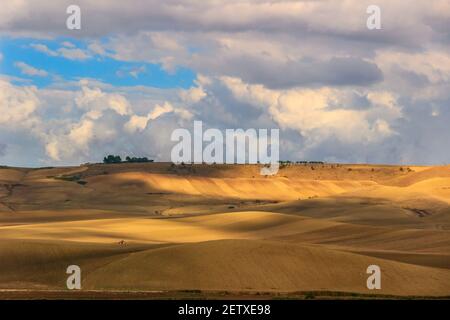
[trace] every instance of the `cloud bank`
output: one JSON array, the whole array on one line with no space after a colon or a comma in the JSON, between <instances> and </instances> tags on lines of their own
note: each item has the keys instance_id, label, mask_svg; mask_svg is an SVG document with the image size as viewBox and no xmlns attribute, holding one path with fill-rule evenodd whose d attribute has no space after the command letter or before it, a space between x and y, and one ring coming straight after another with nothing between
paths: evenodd
<instances>
[{"instance_id":1,"label":"cloud bank","mask_svg":"<svg viewBox=\"0 0 450 320\"><path fill-rule=\"evenodd\" d=\"M101 0L77 2L82 11L82 30L72 31L65 29L65 9L71 1L40 1L39 7L32 1L11 1L5 4L0 16L0 33L3 39L29 39L29 53L45 55L49 59L65 59L80 63L80 75L70 78L58 77L51 68L35 66L31 58L8 62L7 52L0 52L0 64L10 63L21 73L14 77L5 74L0 81L0 146L0 161L9 164L31 165L68 164L101 160L105 154L112 153L151 157L157 160L170 160L170 132L179 127L191 128L194 119L216 128L281 128L281 157L286 159L358 162L440 164L449 162L450 156L450 106L450 6L448 1L378 1L382 14L382 30L367 30L366 25L368 1L213 1L130 1L125 4ZM197 75L191 88L172 87L160 89L145 85L115 86L99 74L97 78L83 76L83 61L94 60L100 65L109 59L121 63L135 63L131 66L118 67L113 73L117 78L130 77L137 79L144 74L151 74L145 64L157 64L168 75L174 75L179 68L187 68ZM39 78L50 78L50 84L43 86L33 82Z\"/></svg>"}]
</instances>

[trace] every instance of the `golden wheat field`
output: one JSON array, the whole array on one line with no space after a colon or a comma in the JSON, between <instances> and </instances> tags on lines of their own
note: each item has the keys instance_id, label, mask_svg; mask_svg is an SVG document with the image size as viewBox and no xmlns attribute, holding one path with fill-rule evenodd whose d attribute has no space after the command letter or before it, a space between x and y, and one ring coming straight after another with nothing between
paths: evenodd
<instances>
[{"instance_id":1,"label":"golden wheat field","mask_svg":"<svg viewBox=\"0 0 450 320\"><path fill-rule=\"evenodd\" d=\"M0 292L3 297L16 292L62 292L66 289L67 265L79 265L82 271L82 292L165 292L169 295L184 291L281 294L311 291L404 296L450 296L450 167L316 164L283 166L276 176L259 176L259 165L173 165L165 163L129 164L97 164L72 167L32 169L16 168L0 168ZM366 267L374 264L381 267L381 290L369 290L366 286Z\"/></svg>"}]
</instances>

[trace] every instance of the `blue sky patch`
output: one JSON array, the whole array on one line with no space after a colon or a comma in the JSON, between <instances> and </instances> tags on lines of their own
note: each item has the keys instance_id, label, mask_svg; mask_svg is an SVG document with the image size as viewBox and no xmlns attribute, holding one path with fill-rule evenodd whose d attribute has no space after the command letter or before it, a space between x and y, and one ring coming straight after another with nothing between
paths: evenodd
<instances>
[{"instance_id":1,"label":"blue sky patch","mask_svg":"<svg viewBox=\"0 0 450 320\"><path fill-rule=\"evenodd\" d=\"M66 51L77 50L80 54L87 52L87 45L84 41L70 39L40 40L25 38L18 39L4 38L1 42L1 50L3 57L0 70L2 74L27 79L38 87L44 87L62 79L68 81L83 78L92 78L116 86L135 86L139 85L160 88L188 88L193 85L197 75L192 70L179 66L174 72L170 73L163 69L161 65L152 63L119 61L109 57L96 55L90 52L87 59L72 59L62 56L61 48ZM24 74L17 65L20 61L33 68L47 72L47 76ZM37 46L48 49L47 53L37 50Z\"/></svg>"}]
</instances>

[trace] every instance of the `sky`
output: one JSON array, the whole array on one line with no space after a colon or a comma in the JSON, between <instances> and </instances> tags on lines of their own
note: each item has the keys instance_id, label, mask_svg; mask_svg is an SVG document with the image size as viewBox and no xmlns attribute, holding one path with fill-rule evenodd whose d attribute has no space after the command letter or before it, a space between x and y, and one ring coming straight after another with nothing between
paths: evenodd
<instances>
[{"instance_id":1,"label":"sky","mask_svg":"<svg viewBox=\"0 0 450 320\"><path fill-rule=\"evenodd\" d=\"M105 155L144 156L160 161L169 161L172 147L171 134L177 128L192 129L194 120L203 120L204 127L221 129L280 128L280 157L284 160L302 160L353 163L416 164L450 164L450 1L446 0L371 0L314 1L240 0L138 0L120 1L11 0L3 3L0 13L0 165L21 166L59 166L101 161ZM81 10L81 30L67 29L67 6L77 4ZM377 5L381 11L381 29L369 30L366 25L368 5Z\"/></svg>"}]
</instances>

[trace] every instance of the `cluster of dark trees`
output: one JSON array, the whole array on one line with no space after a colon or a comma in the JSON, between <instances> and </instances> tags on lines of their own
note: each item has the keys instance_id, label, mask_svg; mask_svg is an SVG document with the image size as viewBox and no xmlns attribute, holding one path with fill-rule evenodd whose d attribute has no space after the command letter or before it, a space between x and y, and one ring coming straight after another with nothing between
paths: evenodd
<instances>
[{"instance_id":1,"label":"cluster of dark trees","mask_svg":"<svg viewBox=\"0 0 450 320\"><path fill-rule=\"evenodd\" d=\"M153 159L149 159L146 157L131 157L127 156L126 158L126 162L133 162L137 163L144 162L154 162L154 160Z\"/></svg>"},{"instance_id":2,"label":"cluster of dark trees","mask_svg":"<svg viewBox=\"0 0 450 320\"><path fill-rule=\"evenodd\" d=\"M301 163L306 164L304 163L313 164L325 164L325 162L321 161L310 161L308 162L304 161L302 162L298 162L296 163Z\"/></svg>"},{"instance_id":3,"label":"cluster of dark trees","mask_svg":"<svg viewBox=\"0 0 450 320\"><path fill-rule=\"evenodd\" d=\"M149 159L146 157L131 157L127 156L125 159L125 161L122 161L121 157L117 155L109 155L105 157L104 156L103 162L108 164L111 163L120 163L124 162L135 163L139 163L154 162L154 160L150 159Z\"/></svg>"},{"instance_id":4,"label":"cluster of dark trees","mask_svg":"<svg viewBox=\"0 0 450 320\"><path fill-rule=\"evenodd\" d=\"M122 161L121 157L120 156L110 155L106 156L108 157L104 157L103 162L104 163L121 163Z\"/></svg>"},{"instance_id":5,"label":"cluster of dark trees","mask_svg":"<svg viewBox=\"0 0 450 320\"><path fill-rule=\"evenodd\" d=\"M325 162L321 161L299 161L293 162L288 160L286 161L279 161L280 164L283 165L297 164L325 164Z\"/></svg>"}]
</instances>

